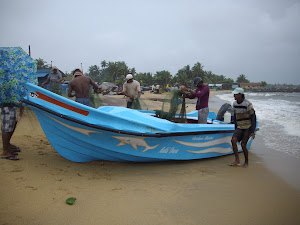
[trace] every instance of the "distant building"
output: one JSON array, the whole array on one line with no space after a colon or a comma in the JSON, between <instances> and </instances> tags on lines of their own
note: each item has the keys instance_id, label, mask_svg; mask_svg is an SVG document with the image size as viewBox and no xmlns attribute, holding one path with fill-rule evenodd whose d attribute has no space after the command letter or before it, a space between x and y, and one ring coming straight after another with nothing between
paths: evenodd
<instances>
[{"instance_id":1,"label":"distant building","mask_svg":"<svg viewBox=\"0 0 300 225\"><path fill-rule=\"evenodd\" d=\"M239 87L238 84L232 84L232 89L238 88Z\"/></svg>"},{"instance_id":2,"label":"distant building","mask_svg":"<svg viewBox=\"0 0 300 225\"><path fill-rule=\"evenodd\" d=\"M41 84L45 82L46 81L48 76L51 71L51 68L43 68L41 69L37 69L36 76L37 74L38 81L38 85L41 86Z\"/></svg>"},{"instance_id":3,"label":"distant building","mask_svg":"<svg viewBox=\"0 0 300 225\"><path fill-rule=\"evenodd\" d=\"M103 82L103 83L99 85L99 87L103 93L109 93L110 91L114 91L118 89L118 86L116 84L109 82Z\"/></svg>"},{"instance_id":4,"label":"distant building","mask_svg":"<svg viewBox=\"0 0 300 225\"><path fill-rule=\"evenodd\" d=\"M263 88L263 87L262 83L240 83L240 87L246 89L259 89Z\"/></svg>"},{"instance_id":5,"label":"distant building","mask_svg":"<svg viewBox=\"0 0 300 225\"><path fill-rule=\"evenodd\" d=\"M224 84L208 84L209 88L212 89L218 90L222 89L223 85Z\"/></svg>"}]
</instances>

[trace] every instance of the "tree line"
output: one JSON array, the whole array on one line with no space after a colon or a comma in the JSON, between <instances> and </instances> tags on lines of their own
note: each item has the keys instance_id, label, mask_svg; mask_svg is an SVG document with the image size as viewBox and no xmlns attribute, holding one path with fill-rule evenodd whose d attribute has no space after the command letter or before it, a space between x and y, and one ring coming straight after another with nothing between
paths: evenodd
<instances>
[{"instance_id":1,"label":"tree line","mask_svg":"<svg viewBox=\"0 0 300 225\"><path fill-rule=\"evenodd\" d=\"M90 77L95 81L100 83L105 82L110 82L114 83L120 87L124 82L126 75L130 73L134 75L134 79L140 82L141 86L148 86L154 84L159 84L164 89L167 85L171 86L178 85L184 85L187 87L193 87L193 79L196 77L201 77L205 83L214 84L223 84L223 88L227 88L230 89L234 83L248 83L250 82L244 74L240 74L235 81L231 78L227 78L223 75L219 75L215 74L211 71L205 71L202 64L200 62L196 62L192 67L189 65L184 66L173 76L168 70L158 71L153 74L149 72L137 72L135 68L131 68L123 61L119 61L113 62L104 60L98 65L91 65L88 69L88 71L84 74ZM38 68L44 68L48 66L47 62L40 58L37 60ZM266 81L262 81L264 85L266 85Z\"/></svg>"},{"instance_id":2,"label":"tree line","mask_svg":"<svg viewBox=\"0 0 300 225\"><path fill-rule=\"evenodd\" d=\"M114 83L118 85L122 85L127 74L129 73L134 74L134 79L138 80L142 86L146 86L154 84L160 84L164 89L167 85L171 86L178 85L184 85L188 87L192 87L194 77L201 77L205 83L216 84L222 84L230 88L235 83L233 79L227 78L223 75L219 75L215 74L211 71L204 71L203 66L200 62L195 63L193 66L187 65L178 70L178 71L173 77L170 72L166 70L158 71L153 74L149 72L136 72L136 68L129 68L124 61L111 62L101 61L99 66L95 65L90 66L86 75L90 76L94 81L101 82L110 82ZM237 78L236 82L239 83L243 82L248 83L250 82L243 73Z\"/></svg>"}]
</instances>

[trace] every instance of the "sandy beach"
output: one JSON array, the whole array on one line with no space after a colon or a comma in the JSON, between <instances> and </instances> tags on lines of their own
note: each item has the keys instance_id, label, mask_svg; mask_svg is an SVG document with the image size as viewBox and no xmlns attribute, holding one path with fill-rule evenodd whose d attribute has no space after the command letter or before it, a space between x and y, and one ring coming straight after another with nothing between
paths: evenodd
<instances>
[{"instance_id":1,"label":"sandy beach","mask_svg":"<svg viewBox=\"0 0 300 225\"><path fill-rule=\"evenodd\" d=\"M26 108L25 114L18 124L16 131L12 139L12 143L20 147L19 161L0 160L0 200L0 225L19 225L23 224L38 225L60 225L69 224L80 225L84 224L127 225L166 225L231 224L235 225L300 224L300 190L289 184L276 173L267 167L264 160L257 152L261 152L265 147L258 133L249 155L250 164L248 168L229 167L228 163L234 160L234 155L202 160L161 162L157 163L121 163L102 161L87 163L74 163L63 158L53 149L43 132L35 115L30 109ZM147 105L149 110L161 108L163 95L146 93L141 98ZM104 104L124 106L125 100L122 95L101 95ZM214 104L216 91L211 93L212 110L219 110ZM65 200L70 197L76 197L75 205L67 205ZM187 112L194 110L193 106L188 106ZM187 103L197 102L189 99ZM240 153L241 161L244 155Z\"/></svg>"}]
</instances>

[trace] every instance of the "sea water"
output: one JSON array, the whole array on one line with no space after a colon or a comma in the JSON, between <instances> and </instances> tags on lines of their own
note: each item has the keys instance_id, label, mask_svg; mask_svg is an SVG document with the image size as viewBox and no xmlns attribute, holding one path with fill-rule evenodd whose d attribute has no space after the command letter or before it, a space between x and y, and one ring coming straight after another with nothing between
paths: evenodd
<instances>
[{"instance_id":1,"label":"sea water","mask_svg":"<svg viewBox=\"0 0 300 225\"><path fill-rule=\"evenodd\" d=\"M259 122L259 130L256 134L263 137L264 142L270 149L288 154L294 157L300 158L300 93L284 93L280 92L268 93L248 93L246 92L244 97L252 103L256 112L257 119ZM233 103L234 99L233 94L227 94L217 95L217 97L230 103Z\"/></svg>"}]
</instances>

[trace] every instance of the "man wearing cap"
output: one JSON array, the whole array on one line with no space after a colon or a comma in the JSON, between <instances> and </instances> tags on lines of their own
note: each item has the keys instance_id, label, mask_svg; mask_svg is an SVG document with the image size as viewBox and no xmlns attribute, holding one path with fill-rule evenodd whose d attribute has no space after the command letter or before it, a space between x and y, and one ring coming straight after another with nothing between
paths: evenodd
<instances>
[{"instance_id":1,"label":"man wearing cap","mask_svg":"<svg viewBox=\"0 0 300 225\"><path fill-rule=\"evenodd\" d=\"M255 111L253 107L252 103L245 99L244 92L244 88L237 88L232 92L236 101L233 104L234 114L235 130L231 141L235 157L235 161L233 163L229 163L230 166L240 166L240 162L238 153L237 142L241 142L241 144L245 158L245 163L241 167L248 167L248 157L247 142L250 137L255 138L256 118Z\"/></svg>"},{"instance_id":2,"label":"man wearing cap","mask_svg":"<svg viewBox=\"0 0 300 225\"><path fill-rule=\"evenodd\" d=\"M53 66L55 67L52 67L51 72L48 76L47 80L41 85L42 87L50 82L50 91L55 93L61 95L61 87L62 75L59 71L57 67Z\"/></svg>"},{"instance_id":3,"label":"man wearing cap","mask_svg":"<svg viewBox=\"0 0 300 225\"><path fill-rule=\"evenodd\" d=\"M186 90L185 88L182 92L186 95L185 96L192 99L197 97L198 98L196 106L196 110L198 110L198 123L201 124L207 124L207 119L209 111L208 105L209 97L209 92L210 94L209 88L207 85L203 85L203 81L202 78L198 77L195 77L194 80L194 86L198 88L194 91L190 89ZM190 94L186 93L189 92Z\"/></svg>"},{"instance_id":4,"label":"man wearing cap","mask_svg":"<svg viewBox=\"0 0 300 225\"><path fill-rule=\"evenodd\" d=\"M89 77L84 76L82 72L79 68L76 68L73 72L73 79L70 81L68 89L68 96L71 97L76 97L75 101L82 104L89 106L91 106L90 103L90 98L89 94L90 86L91 84L93 87L95 92L99 92L99 88L95 82ZM73 89L75 92L75 94L72 94Z\"/></svg>"},{"instance_id":5,"label":"man wearing cap","mask_svg":"<svg viewBox=\"0 0 300 225\"><path fill-rule=\"evenodd\" d=\"M126 77L126 81L123 85L123 93L126 97L127 103L127 108L131 108L132 105L134 101L135 100L140 97L140 91L141 91L140 87L140 83L137 81L133 79L133 75L132 74L128 74Z\"/></svg>"}]
</instances>

